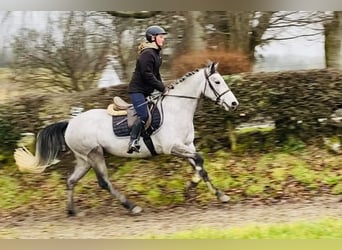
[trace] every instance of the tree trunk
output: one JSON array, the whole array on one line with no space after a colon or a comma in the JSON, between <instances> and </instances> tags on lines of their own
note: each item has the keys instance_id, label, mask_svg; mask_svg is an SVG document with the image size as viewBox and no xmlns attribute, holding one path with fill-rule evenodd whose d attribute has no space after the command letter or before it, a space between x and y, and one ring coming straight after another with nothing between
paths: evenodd
<instances>
[{"instance_id":1,"label":"tree trunk","mask_svg":"<svg viewBox=\"0 0 342 250\"><path fill-rule=\"evenodd\" d=\"M342 11L335 11L334 16L332 21L324 25L325 29L325 53L326 67L331 68L335 68L342 69Z\"/></svg>"},{"instance_id":2,"label":"tree trunk","mask_svg":"<svg viewBox=\"0 0 342 250\"><path fill-rule=\"evenodd\" d=\"M251 60L255 60L254 59L255 48L262 43L262 37L269 26L271 18L274 12L269 11L265 12L260 12L260 16L255 19L253 12L230 12L226 12L227 17L229 37L227 40L227 46L229 50L239 52L244 54L248 56ZM252 19L257 21L257 25L251 25Z\"/></svg>"},{"instance_id":3,"label":"tree trunk","mask_svg":"<svg viewBox=\"0 0 342 250\"><path fill-rule=\"evenodd\" d=\"M245 12L227 12L229 30L229 34L228 45L229 50L238 52L243 53L247 55L249 55L250 45L249 30L250 32L250 12L243 11Z\"/></svg>"},{"instance_id":4,"label":"tree trunk","mask_svg":"<svg viewBox=\"0 0 342 250\"><path fill-rule=\"evenodd\" d=\"M183 52L202 50L206 49L205 33L205 29L202 23L202 21L204 13L200 11L189 11L187 14L188 25L187 25L183 42Z\"/></svg>"}]
</instances>

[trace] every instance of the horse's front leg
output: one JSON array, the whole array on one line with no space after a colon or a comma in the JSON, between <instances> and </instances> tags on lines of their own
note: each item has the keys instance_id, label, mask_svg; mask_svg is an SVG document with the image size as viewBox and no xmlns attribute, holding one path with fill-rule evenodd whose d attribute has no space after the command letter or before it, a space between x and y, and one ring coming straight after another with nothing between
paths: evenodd
<instances>
[{"instance_id":1,"label":"horse's front leg","mask_svg":"<svg viewBox=\"0 0 342 250\"><path fill-rule=\"evenodd\" d=\"M189 146L181 144L177 144L179 145L174 145L174 146L171 151L171 153L179 156L184 157L189 159L190 163L195 171L194 175L192 178L191 182L187 185L186 189L188 191L195 188L202 179L205 182L209 189L212 194L216 195L218 199L222 202L228 202L230 199L230 197L226 195L220 190L213 185L205 168L204 167L204 161L202 156L198 153L197 153L195 148L193 144L189 145Z\"/></svg>"},{"instance_id":2,"label":"horse's front leg","mask_svg":"<svg viewBox=\"0 0 342 250\"><path fill-rule=\"evenodd\" d=\"M194 170L194 173L190 181L187 182L185 190L185 195L188 197L190 197L190 194L193 189L194 191L202 179L199 173L199 171L197 167L195 167L199 165L199 163L196 159L190 158L188 158L189 161L191 165L193 170Z\"/></svg>"}]
</instances>

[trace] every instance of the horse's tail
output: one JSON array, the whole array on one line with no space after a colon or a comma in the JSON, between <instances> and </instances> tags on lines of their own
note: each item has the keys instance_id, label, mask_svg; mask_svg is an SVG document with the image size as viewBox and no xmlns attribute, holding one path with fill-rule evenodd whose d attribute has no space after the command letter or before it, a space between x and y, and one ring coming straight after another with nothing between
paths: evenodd
<instances>
[{"instance_id":1,"label":"horse's tail","mask_svg":"<svg viewBox=\"0 0 342 250\"><path fill-rule=\"evenodd\" d=\"M64 137L65 131L69 123L65 121L52 124L46 127L39 132L36 139L36 154L35 156L29 151L24 147L16 149L14 156L15 161L20 171L23 172L40 173L44 171L47 167L54 164L58 162L57 158L59 151L65 151L67 148Z\"/></svg>"}]
</instances>

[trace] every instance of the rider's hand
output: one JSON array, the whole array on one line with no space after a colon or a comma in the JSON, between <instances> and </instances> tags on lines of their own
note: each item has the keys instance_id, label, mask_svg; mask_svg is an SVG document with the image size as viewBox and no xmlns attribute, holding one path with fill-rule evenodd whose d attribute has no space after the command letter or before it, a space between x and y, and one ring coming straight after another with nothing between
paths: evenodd
<instances>
[{"instance_id":1,"label":"rider's hand","mask_svg":"<svg viewBox=\"0 0 342 250\"><path fill-rule=\"evenodd\" d=\"M165 89L163 93L161 94L163 95L167 95L168 91L169 93L169 88L167 87L165 87Z\"/></svg>"}]
</instances>

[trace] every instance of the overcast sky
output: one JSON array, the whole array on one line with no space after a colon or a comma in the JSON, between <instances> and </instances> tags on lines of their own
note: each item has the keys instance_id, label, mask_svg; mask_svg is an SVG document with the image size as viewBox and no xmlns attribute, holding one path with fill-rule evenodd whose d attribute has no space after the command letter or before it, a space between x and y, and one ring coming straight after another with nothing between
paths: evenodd
<instances>
[{"instance_id":1,"label":"overcast sky","mask_svg":"<svg viewBox=\"0 0 342 250\"><path fill-rule=\"evenodd\" d=\"M283 66L291 68L301 67L308 68L313 67L315 68L320 67L324 67L324 37L320 36L313 41L311 41L306 38L297 38L292 40L280 41L275 41L261 48L256 49L258 61L260 64L265 63L260 67L265 67L271 62L267 62L268 58L280 58L280 59L271 63L272 64L276 63L276 65L271 65L276 71L278 64L281 69ZM51 13L44 11L37 11L25 12L24 16L22 11L14 11L10 13L10 17L0 25L0 44L6 43L12 34L14 34L20 27L33 28L43 30L46 25L45 21ZM0 22L7 12L5 11L0 11ZM314 64L311 66L304 66L310 63Z\"/></svg>"}]
</instances>

